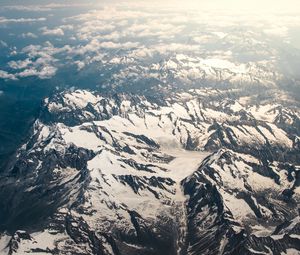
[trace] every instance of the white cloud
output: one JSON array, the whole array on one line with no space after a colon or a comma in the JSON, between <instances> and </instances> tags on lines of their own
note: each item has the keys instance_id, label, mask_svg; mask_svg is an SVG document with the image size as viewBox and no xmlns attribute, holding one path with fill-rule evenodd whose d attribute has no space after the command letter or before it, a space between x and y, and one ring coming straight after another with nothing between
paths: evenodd
<instances>
[{"instance_id":1,"label":"white cloud","mask_svg":"<svg viewBox=\"0 0 300 255\"><path fill-rule=\"evenodd\" d=\"M90 3L81 4L77 3L73 3L61 4L55 3L51 3L49 4L31 5L11 5L1 6L1 8L0 9L7 10L23 11L36 12L46 12L51 11L55 9L70 7L79 7L88 6L92 4Z\"/></svg>"},{"instance_id":2,"label":"white cloud","mask_svg":"<svg viewBox=\"0 0 300 255\"><path fill-rule=\"evenodd\" d=\"M119 9L113 6L96 10L92 10L86 13L85 13L70 17L64 19L64 21L73 20L75 20L84 22L88 22L92 20L99 21L105 21L110 22L117 21L119 22L124 20L137 18L144 17L149 17L154 16L154 14L149 12L144 12L137 9L133 10Z\"/></svg>"},{"instance_id":3,"label":"white cloud","mask_svg":"<svg viewBox=\"0 0 300 255\"><path fill-rule=\"evenodd\" d=\"M141 24L142 23L136 23L126 29L127 34L132 34L135 36L166 36L175 35L180 32L181 32L184 27L183 25L182 25L167 23L167 21L163 22L159 19L148 19L147 21Z\"/></svg>"},{"instance_id":4,"label":"white cloud","mask_svg":"<svg viewBox=\"0 0 300 255\"><path fill-rule=\"evenodd\" d=\"M16 69L26 69L14 75L17 77L23 78L24 77L36 76L42 79L48 79L52 77L56 74L57 69L56 64L60 60L55 57L56 54L71 52L72 48L68 45L58 48L54 47L51 43L47 41L42 45L29 45L23 48L21 52L23 54L25 54L29 57L25 60L11 61L8 64L11 68Z\"/></svg>"},{"instance_id":5,"label":"white cloud","mask_svg":"<svg viewBox=\"0 0 300 255\"><path fill-rule=\"evenodd\" d=\"M103 40L110 40L117 41L125 35L121 32L114 31L114 32L104 35L99 36L97 36Z\"/></svg>"},{"instance_id":6,"label":"white cloud","mask_svg":"<svg viewBox=\"0 0 300 255\"><path fill-rule=\"evenodd\" d=\"M48 41L43 44L45 45L29 45L23 48L21 52L24 53L29 54L27 55L31 58L38 57L44 57L49 58L49 56L55 55L61 53L67 52L71 52L72 51L72 47L68 45L62 46L64 47L58 48L55 47Z\"/></svg>"},{"instance_id":7,"label":"white cloud","mask_svg":"<svg viewBox=\"0 0 300 255\"><path fill-rule=\"evenodd\" d=\"M38 38L36 37L38 36L33 33L29 32L27 33L23 33L22 32L21 37L26 38Z\"/></svg>"},{"instance_id":8,"label":"white cloud","mask_svg":"<svg viewBox=\"0 0 300 255\"><path fill-rule=\"evenodd\" d=\"M152 56L154 52L154 51L155 50L144 47L141 47L139 48L134 50L130 53L128 55L129 57L133 57L139 59L145 58L152 57Z\"/></svg>"},{"instance_id":9,"label":"white cloud","mask_svg":"<svg viewBox=\"0 0 300 255\"><path fill-rule=\"evenodd\" d=\"M8 47L8 45L5 41L1 40L0 41L0 46L2 47L6 47L4 48Z\"/></svg>"},{"instance_id":10,"label":"white cloud","mask_svg":"<svg viewBox=\"0 0 300 255\"><path fill-rule=\"evenodd\" d=\"M247 12L260 13L287 13L285 12L300 13L299 4L299 0L250 0L225 0L185 0L186 1L178 0L153 0L151 1L135 1L136 5L136 8L151 8L157 10L168 10L173 12L178 11L194 11L201 15L208 10L220 10L225 11L232 14L235 13L239 13L243 11ZM125 1L124 5L127 3Z\"/></svg>"},{"instance_id":11,"label":"white cloud","mask_svg":"<svg viewBox=\"0 0 300 255\"><path fill-rule=\"evenodd\" d=\"M62 29L65 30L73 30L74 29L74 25L68 24L66 25L62 25L58 27Z\"/></svg>"},{"instance_id":12,"label":"white cloud","mask_svg":"<svg viewBox=\"0 0 300 255\"><path fill-rule=\"evenodd\" d=\"M22 72L18 73L18 77L25 77L36 76L40 78L41 79L49 79L55 75L57 70L57 68L52 66L45 66L38 70L34 68L27 69Z\"/></svg>"},{"instance_id":13,"label":"white cloud","mask_svg":"<svg viewBox=\"0 0 300 255\"><path fill-rule=\"evenodd\" d=\"M117 43L110 41L106 41L108 42L103 42L99 44L100 48L117 49L126 49L135 48L139 46L139 43L137 42L129 42L121 43Z\"/></svg>"},{"instance_id":14,"label":"white cloud","mask_svg":"<svg viewBox=\"0 0 300 255\"><path fill-rule=\"evenodd\" d=\"M77 65L77 71L79 71L85 67L85 63L82 61L76 61L73 63Z\"/></svg>"},{"instance_id":15,"label":"white cloud","mask_svg":"<svg viewBox=\"0 0 300 255\"><path fill-rule=\"evenodd\" d=\"M277 36L282 37L286 37L288 34L289 29L287 27L281 26L274 26L263 30L263 32L269 35Z\"/></svg>"},{"instance_id":16,"label":"white cloud","mask_svg":"<svg viewBox=\"0 0 300 255\"><path fill-rule=\"evenodd\" d=\"M139 43L137 42L131 42L117 43L110 41L102 42L98 41L100 40L94 39L87 44L83 46L80 46L76 48L71 51L73 54L84 55L88 53L93 53L97 52L101 49L128 49L135 48L139 46Z\"/></svg>"},{"instance_id":17,"label":"white cloud","mask_svg":"<svg viewBox=\"0 0 300 255\"><path fill-rule=\"evenodd\" d=\"M162 54L170 52L177 52L175 53L184 52L193 52L198 53L201 48L197 45L186 44L176 43L171 43L169 44L158 44L151 47L154 50Z\"/></svg>"},{"instance_id":18,"label":"white cloud","mask_svg":"<svg viewBox=\"0 0 300 255\"><path fill-rule=\"evenodd\" d=\"M81 46L81 45L77 47L77 48L73 50L73 52L76 56L76 54L83 55L89 52L94 52L98 51L100 47L99 48L99 44L98 40L94 39L92 40L87 44L83 46Z\"/></svg>"},{"instance_id":19,"label":"white cloud","mask_svg":"<svg viewBox=\"0 0 300 255\"><path fill-rule=\"evenodd\" d=\"M48 35L59 36L63 36L64 34L64 33L63 29L59 28L49 29L46 27L42 27L40 30L42 31L43 35Z\"/></svg>"},{"instance_id":20,"label":"white cloud","mask_svg":"<svg viewBox=\"0 0 300 255\"><path fill-rule=\"evenodd\" d=\"M22 11L34 11L38 12L45 11L51 11L52 9L45 5L46 6L34 5L12 5L8 6L4 6L0 8L5 10Z\"/></svg>"},{"instance_id":21,"label":"white cloud","mask_svg":"<svg viewBox=\"0 0 300 255\"><path fill-rule=\"evenodd\" d=\"M31 64L32 64L32 61L28 58L24 60L12 61L11 61L7 64L11 67L9 68L16 69L23 69L27 67Z\"/></svg>"},{"instance_id":22,"label":"white cloud","mask_svg":"<svg viewBox=\"0 0 300 255\"><path fill-rule=\"evenodd\" d=\"M90 40L99 36L99 37L102 36L103 33L106 33L111 32L116 30L116 26L114 25L110 22L106 21L96 20L92 19L92 20L84 22L77 28L76 33L77 38L81 40Z\"/></svg>"},{"instance_id":23,"label":"white cloud","mask_svg":"<svg viewBox=\"0 0 300 255\"><path fill-rule=\"evenodd\" d=\"M0 71L0 79L1 79L16 80L17 80L17 79L14 74L11 74L5 71L1 70Z\"/></svg>"},{"instance_id":24,"label":"white cloud","mask_svg":"<svg viewBox=\"0 0 300 255\"><path fill-rule=\"evenodd\" d=\"M35 22L46 21L46 18L10 18L0 17L0 24L13 23L28 23Z\"/></svg>"},{"instance_id":25,"label":"white cloud","mask_svg":"<svg viewBox=\"0 0 300 255\"><path fill-rule=\"evenodd\" d=\"M255 15L245 14L230 15L222 10L215 10L203 11L199 16L199 9L168 11L168 9L156 9L152 6L140 8L144 3L134 5L132 0L129 6L105 8L91 11L69 18L65 18L62 23L53 28L43 27L40 30L43 35L62 36L66 34L72 40L72 45L54 46L59 38L55 38L53 44L47 42L40 45L29 45L20 52L21 60L12 61L8 63L11 68L22 71L15 77L37 76L44 79L51 77L56 73L58 66L75 65L79 70L92 63L101 62L101 68L121 63L129 67L128 72L119 71L124 75L117 76L121 78L134 73L130 68L136 68L136 74L139 78L139 68L148 68L154 61L162 60L180 53L192 56L201 56L208 59L220 59L230 61L240 53L242 46L246 46L245 52L249 55L253 53L261 56L274 55L269 53L267 42L260 39L263 33L275 35L279 37L285 36L291 26L299 23L299 17L263 15ZM181 77L198 77L202 73L195 67L182 70ZM32 33L22 33L22 37L35 37ZM156 75L158 78L158 72L149 73L145 72L147 76ZM28 58L23 60L25 54ZM204 47L210 44L210 48ZM6 73L1 76L10 75ZM148 65L143 65L146 61ZM247 29L246 33L243 29Z\"/></svg>"},{"instance_id":26,"label":"white cloud","mask_svg":"<svg viewBox=\"0 0 300 255\"><path fill-rule=\"evenodd\" d=\"M14 56L18 55L18 53L16 49L14 48L10 51L9 56Z\"/></svg>"}]
</instances>

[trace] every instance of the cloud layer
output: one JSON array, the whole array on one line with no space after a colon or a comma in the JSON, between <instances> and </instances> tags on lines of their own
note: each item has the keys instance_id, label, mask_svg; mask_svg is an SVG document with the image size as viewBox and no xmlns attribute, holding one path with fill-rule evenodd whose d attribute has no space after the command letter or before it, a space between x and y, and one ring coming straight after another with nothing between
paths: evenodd
<instances>
[{"instance_id":1,"label":"cloud layer","mask_svg":"<svg viewBox=\"0 0 300 255\"><path fill-rule=\"evenodd\" d=\"M57 22L41 26L35 31L24 31L18 38L37 39L41 44L30 43L26 46L18 49L10 45L6 45L11 51L12 58L1 69L0 78L7 80L12 79L20 79L31 76L35 76L41 79L48 79L56 75L57 71L65 67L74 66L77 72L83 72L92 65L96 71L109 73L104 83L113 86L121 86L129 80L134 83L142 79L155 79L159 82L166 83L172 78L183 84L190 84L206 79L221 79L220 75L226 76L231 82L237 82L242 79L251 82L251 79L268 84L273 76L280 77L278 63L282 56L280 48L273 42L277 40L289 46L290 30L300 25L300 16L294 15L275 15L271 13L265 15L242 13L235 15L221 8L200 12L206 6L189 0L186 4L187 8L182 10L172 2L165 2L164 7L158 10L154 5L131 1L97 6L92 10L80 12L72 16L60 17ZM29 11L51 11L61 8L66 8L65 4L50 4L43 6L8 6L7 9ZM44 21L49 18L8 18L0 17L0 24L35 22ZM190 9L193 4L200 6ZM219 0L212 3L218 4ZM235 79L234 74L239 77Z\"/></svg>"}]
</instances>

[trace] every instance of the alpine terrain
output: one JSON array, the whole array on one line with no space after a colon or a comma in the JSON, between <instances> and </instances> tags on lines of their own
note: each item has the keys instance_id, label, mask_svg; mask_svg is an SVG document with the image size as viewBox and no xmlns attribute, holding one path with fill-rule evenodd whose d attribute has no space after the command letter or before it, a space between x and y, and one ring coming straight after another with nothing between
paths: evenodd
<instances>
[{"instance_id":1,"label":"alpine terrain","mask_svg":"<svg viewBox=\"0 0 300 255\"><path fill-rule=\"evenodd\" d=\"M259 94L250 96L238 89L223 90L217 89L191 89L183 92L175 92L153 99L143 96L121 93L106 97L95 91L79 90L59 93L45 100L40 116L33 125L31 137L18 151L14 161L1 179L1 228L6 231L1 234L1 250L3 254L189 254L296 254L300 249L300 219L299 215L300 183L300 166L299 109L283 103L278 98L258 101ZM287 103L285 95L281 95Z\"/></svg>"},{"instance_id":2,"label":"alpine terrain","mask_svg":"<svg viewBox=\"0 0 300 255\"><path fill-rule=\"evenodd\" d=\"M0 6L0 255L300 255L300 9L298 0L225 0L185 0L118 1L48 0L37 1L1 0Z\"/></svg>"}]
</instances>

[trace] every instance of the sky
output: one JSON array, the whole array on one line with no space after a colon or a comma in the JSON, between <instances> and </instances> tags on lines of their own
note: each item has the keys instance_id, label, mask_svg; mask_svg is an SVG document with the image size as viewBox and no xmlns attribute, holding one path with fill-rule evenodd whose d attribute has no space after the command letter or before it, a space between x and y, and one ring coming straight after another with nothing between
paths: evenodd
<instances>
[{"instance_id":1,"label":"sky","mask_svg":"<svg viewBox=\"0 0 300 255\"><path fill-rule=\"evenodd\" d=\"M287 12L300 12L300 1L296 0L239 0L209 0L211 1L203 0L190 0L186 1L180 1L187 5L194 6L200 8L204 6L221 9L238 11L237 10L251 11L268 12L272 11ZM169 3L174 1L170 0Z\"/></svg>"},{"instance_id":2,"label":"sky","mask_svg":"<svg viewBox=\"0 0 300 255\"><path fill-rule=\"evenodd\" d=\"M63 1L53 0L1 0L0 5L32 5L37 4L39 5L44 4L55 3L64 4L68 3L77 4L93 5L109 3L109 4L122 2L125 3L127 2L131 4L135 3L142 6L169 6L176 7L181 9L190 8L195 8L199 10L207 8L221 9L225 10L236 11L244 10L245 11L272 12L274 11L279 12L287 12L300 13L300 0L183 0L163 0L165 1L157 0L91 0L71 0L73 1L67 0Z\"/></svg>"}]
</instances>

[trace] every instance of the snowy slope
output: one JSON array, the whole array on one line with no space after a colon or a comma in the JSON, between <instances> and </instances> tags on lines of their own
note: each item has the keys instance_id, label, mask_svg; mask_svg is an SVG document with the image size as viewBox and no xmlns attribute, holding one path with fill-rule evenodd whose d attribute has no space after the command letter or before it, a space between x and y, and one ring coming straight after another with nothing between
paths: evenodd
<instances>
[{"instance_id":1,"label":"snowy slope","mask_svg":"<svg viewBox=\"0 0 300 255\"><path fill-rule=\"evenodd\" d=\"M299 155L299 113L298 109L268 102L253 104L236 90L229 92L212 89L202 89L168 94L160 100L152 100L143 96L124 94L109 96L90 91L80 90L61 93L45 100L41 116L34 124L32 137L18 152L15 163L6 172L6 177L0 180L1 193L0 204L1 227L0 248L3 254L193 254L264 254L271 250L275 254L283 254L289 251L300 250L297 240L299 234L298 207L300 197L299 178L300 162ZM214 63L222 66L229 63Z\"/></svg>"}]
</instances>

